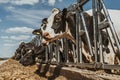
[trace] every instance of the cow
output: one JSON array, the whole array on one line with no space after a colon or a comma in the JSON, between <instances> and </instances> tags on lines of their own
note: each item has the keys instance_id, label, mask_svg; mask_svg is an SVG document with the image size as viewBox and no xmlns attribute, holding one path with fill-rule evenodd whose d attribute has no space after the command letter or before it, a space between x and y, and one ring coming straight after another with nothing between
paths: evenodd
<instances>
[{"instance_id":1,"label":"cow","mask_svg":"<svg viewBox=\"0 0 120 80\"><path fill-rule=\"evenodd\" d=\"M45 53L44 55L45 51L45 47L41 45L39 46L35 46L35 44L30 42L27 43L23 42L22 42L16 50L16 51L13 57L11 58L16 60L20 62L18 63L20 63L25 66L32 65L36 63L36 59L40 58L38 59L42 60L45 60Z\"/></svg>"},{"instance_id":2,"label":"cow","mask_svg":"<svg viewBox=\"0 0 120 80\"><path fill-rule=\"evenodd\" d=\"M65 13L64 13L66 9L63 10L63 14L61 12L59 9L56 9L52 11L57 11L54 13L49 17L42 20L41 31L41 33L43 37L45 40L44 39L43 44L49 44L49 42L52 42L61 38L67 38L73 42L75 45L76 43L75 37L76 29L75 31L76 26L75 25L75 21L71 21L71 23L70 25L67 21L60 21L64 23L60 24L61 26L58 25L54 26L54 21L56 20L54 20L57 15L58 15L59 13L60 15L61 13L62 19L60 20L64 20L64 19L66 15ZM90 59L91 63L92 62L91 58L89 58L90 56L91 55L86 55L89 56L88 59ZM69 20L74 20L73 17ZM56 28L59 27L59 29L58 29L54 29ZM84 14L87 15L87 14L88 13ZM57 30L59 31L57 32L56 30ZM38 32L40 33L39 30ZM71 13L70 15L72 15ZM63 17L62 14L63 15L64 15Z\"/></svg>"},{"instance_id":3,"label":"cow","mask_svg":"<svg viewBox=\"0 0 120 80\"><path fill-rule=\"evenodd\" d=\"M55 16L54 14L53 20L50 21L50 22L47 20L46 19L46 23L50 23L50 25L52 22L52 26L48 26L45 28L49 28L49 30L48 32L46 29L44 32L46 31L47 32L43 34L46 34L44 35L46 38L46 43L48 43L61 38L66 38L70 39L74 44L76 40L75 37L76 39L75 35L76 37L76 28L75 30L76 26L76 21L75 14L70 13L72 12L67 11L66 7L65 9L62 10L64 11L59 11L59 14L58 12ZM87 27L88 32L92 46L94 47L93 40L94 42L93 33L93 16L91 16L87 13L86 12L84 13L83 14L85 18L85 20ZM109 49L108 46L109 42L106 32L102 31L101 32L103 41L102 39L102 42L107 53L109 53ZM87 42L85 37L85 33L83 36L82 34L82 40L84 44L84 48L86 52L83 52L83 54L85 54L87 59L89 59L90 63L92 61L91 56L88 54L87 56L85 53L88 52L88 47ZM52 35L49 31L51 30L52 31L54 31L54 36L55 37L51 36ZM83 26L82 29L84 29ZM62 35L61 33L62 31Z\"/></svg>"},{"instance_id":4,"label":"cow","mask_svg":"<svg viewBox=\"0 0 120 80\"><path fill-rule=\"evenodd\" d=\"M34 63L38 62L39 59L41 61L39 62L44 61L45 61L45 47L41 45L39 46L37 48L37 46L33 49L29 49L29 51L27 51L25 55L21 58L19 62L23 65L26 66L36 64Z\"/></svg>"},{"instance_id":5,"label":"cow","mask_svg":"<svg viewBox=\"0 0 120 80\"><path fill-rule=\"evenodd\" d=\"M24 48L26 43L25 42L21 42L21 43L18 48L17 48L13 57L12 58L18 61L22 58L21 57L25 54L25 48Z\"/></svg>"}]
</instances>

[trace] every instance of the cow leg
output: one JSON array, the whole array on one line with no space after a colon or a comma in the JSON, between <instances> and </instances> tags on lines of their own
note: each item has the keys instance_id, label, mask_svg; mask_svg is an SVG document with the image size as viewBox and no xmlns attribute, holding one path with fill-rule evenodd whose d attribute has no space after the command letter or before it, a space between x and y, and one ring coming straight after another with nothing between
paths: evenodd
<instances>
[{"instance_id":1,"label":"cow leg","mask_svg":"<svg viewBox=\"0 0 120 80\"><path fill-rule=\"evenodd\" d=\"M83 50L82 48L83 54L87 60L91 63L93 63L92 56L88 53L88 49L86 45L85 44Z\"/></svg>"},{"instance_id":2,"label":"cow leg","mask_svg":"<svg viewBox=\"0 0 120 80\"><path fill-rule=\"evenodd\" d=\"M75 39L69 34L66 33L68 32L65 32L59 35L56 35L56 36L48 40L46 40L48 44L49 43L62 38L67 38L71 40L72 40L73 43L75 43Z\"/></svg>"}]
</instances>

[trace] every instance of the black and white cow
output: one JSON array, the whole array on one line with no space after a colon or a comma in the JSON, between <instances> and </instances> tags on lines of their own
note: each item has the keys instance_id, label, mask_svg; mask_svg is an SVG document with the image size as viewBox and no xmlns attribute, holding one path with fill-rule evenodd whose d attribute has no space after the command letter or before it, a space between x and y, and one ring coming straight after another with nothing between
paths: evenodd
<instances>
[{"instance_id":1,"label":"black and white cow","mask_svg":"<svg viewBox=\"0 0 120 80\"><path fill-rule=\"evenodd\" d=\"M48 21L46 22L47 24L46 24L48 29L44 30L43 31L45 35L43 36L47 37L46 39L46 43L48 43L61 38L66 38L70 39L73 43L75 43L76 29L76 19L75 14L70 13L72 12L67 11L67 9L63 9L63 11L57 10L56 9L57 13L53 15L52 14L52 18L50 15L50 18L53 20L49 21L49 18L45 21ZM93 40L94 42L93 33L93 17L89 15L89 14L85 12L84 15L85 20L87 27L88 32L91 42L91 43L94 47ZM82 40L84 44L84 46L83 53L90 62L92 62L91 56L88 54L85 53L88 52L88 47L85 35L86 34L82 35ZM109 42L107 34L103 31L100 32L102 33L103 45L105 46L106 52L110 53L109 52L109 50L108 46ZM52 27L51 25L47 25L50 24L52 24ZM83 27L82 29L84 29ZM62 35L61 33L62 31Z\"/></svg>"},{"instance_id":2,"label":"black and white cow","mask_svg":"<svg viewBox=\"0 0 120 80\"><path fill-rule=\"evenodd\" d=\"M40 59L38 60L43 61L45 60L45 47L43 45L37 46L35 46L35 44L30 42L28 43L22 42L16 50L16 51L13 57L11 58L16 60L20 62L18 63L20 63L25 66L32 65L36 63L36 60Z\"/></svg>"},{"instance_id":3,"label":"black and white cow","mask_svg":"<svg viewBox=\"0 0 120 80\"><path fill-rule=\"evenodd\" d=\"M48 44L50 42L52 42L59 39L63 38L67 38L69 39L74 43L76 42L75 38L76 32L75 28L76 28L75 22L75 18L72 16L76 16L72 14L67 12L65 8L63 11L58 10L60 9L55 9L53 13L50 17L43 19L43 21L42 21L44 25L42 26L41 27L42 34L45 40L45 41L42 42ZM92 62L91 56L89 54L85 54L87 59L90 59L90 62ZM66 16L68 16L70 19L69 18L67 22L66 20ZM88 18L90 18L88 14L86 12L85 15L88 16ZM59 23L56 23L56 25L55 25L55 21ZM58 17L60 19L55 19ZM45 27L47 29L42 29ZM89 21L88 24L90 24Z\"/></svg>"}]
</instances>

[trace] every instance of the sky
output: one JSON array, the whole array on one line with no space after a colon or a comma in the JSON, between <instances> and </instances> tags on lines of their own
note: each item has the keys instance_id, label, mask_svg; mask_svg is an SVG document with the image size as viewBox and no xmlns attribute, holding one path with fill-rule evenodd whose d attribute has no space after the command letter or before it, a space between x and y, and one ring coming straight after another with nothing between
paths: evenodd
<instances>
[{"instance_id":1,"label":"sky","mask_svg":"<svg viewBox=\"0 0 120 80\"><path fill-rule=\"evenodd\" d=\"M34 36L33 34L32 36L32 31L35 29L40 28L41 22L42 19L47 17L51 14L51 10L56 7L57 8L61 9L69 7L71 4L75 4L76 2L76 0L0 0L0 57L11 57L14 53L15 51L18 47L21 42L28 42L32 40ZM108 9L111 9L120 10L120 0L104 0L105 4ZM91 0L84 6L84 10L89 10L91 7Z\"/></svg>"}]
</instances>

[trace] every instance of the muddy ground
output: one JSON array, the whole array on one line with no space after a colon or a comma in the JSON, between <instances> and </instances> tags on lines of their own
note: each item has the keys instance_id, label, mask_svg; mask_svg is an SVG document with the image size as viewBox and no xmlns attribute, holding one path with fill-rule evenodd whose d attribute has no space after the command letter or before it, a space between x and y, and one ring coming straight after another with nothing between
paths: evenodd
<instances>
[{"instance_id":1,"label":"muddy ground","mask_svg":"<svg viewBox=\"0 0 120 80\"><path fill-rule=\"evenodd\" d=\"M18 64L20 63L14 60L10 59L4 63L0 65L0 80L120 80L120 75L113 74L109 74L107 73L103 70L94 71L90 70L82 69L72 68L74 67L69 68L63 67L65 68L58 66L57 68L54 66L50 66L50 65L48 66L44 65L44 67L40 66L42 67L41 70L38 70L38 69L37 65L29 66L25 67L20 64ZM47 71L44 70L46 69Z\"/></svg>"}]
</instances>

